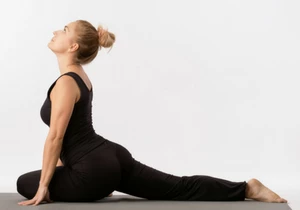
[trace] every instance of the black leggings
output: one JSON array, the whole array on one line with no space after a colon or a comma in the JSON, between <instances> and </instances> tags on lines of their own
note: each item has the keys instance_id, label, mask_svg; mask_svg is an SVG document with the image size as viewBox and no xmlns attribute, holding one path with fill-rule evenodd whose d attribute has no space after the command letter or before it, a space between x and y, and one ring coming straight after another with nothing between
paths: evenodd
<instances>
[{"instance_id":1,"label":"black leggings","mask_svg":"<svg viewBox=\"0 0 300 210\"><path fill-rule=\"evenodd\" d=\"M107 140L101 145L84 156L75 164L71 166L64 166L56 167L54 174L49 185L50 198L54 201L77 202L83 202L99 200L107 196L115 190L121 192L131 195L152 200L213 201L238 201L245 200L245 196L246 182L234 182L209 176L202 175L184 176L180 177L165 173L141 163L133 158L131 154L127 149L120 145L111 141ZM28 199L33 198L37 191L41 174L41 170L37 170L21 175L17 181L17 190L20 194Z\"/></svg>"}]
</instances>

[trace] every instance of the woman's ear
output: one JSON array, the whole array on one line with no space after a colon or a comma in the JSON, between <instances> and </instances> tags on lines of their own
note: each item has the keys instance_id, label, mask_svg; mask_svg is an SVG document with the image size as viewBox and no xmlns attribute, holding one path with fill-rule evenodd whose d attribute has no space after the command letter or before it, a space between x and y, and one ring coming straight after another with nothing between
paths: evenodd
<instances>
[{"instance_id":1,"label":"woman's ear","mask_svg":"<svg viewBox=\"0 0 300 210\"><path fill-rule=\"evenodd\" d=\"M78 43L73 43L69 49L68 52L76 52L74 51L78 50L79 46Z\"/></svg>"}]
</instances>

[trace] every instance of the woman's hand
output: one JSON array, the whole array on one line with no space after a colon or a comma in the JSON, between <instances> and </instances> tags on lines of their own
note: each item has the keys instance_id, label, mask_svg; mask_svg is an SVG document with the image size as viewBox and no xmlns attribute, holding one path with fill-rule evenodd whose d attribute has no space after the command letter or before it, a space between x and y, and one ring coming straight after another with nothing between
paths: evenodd
<instances>
[{"instance_id":1,"label":"woman's hand","mask_svg":"<svg viewBox=\"0 0 300 210\"><path fill-rule=\"evenodd\" d=\"M48 203L50 203L54 201L50 200L50 196L49 192L48 187L40 186L37 191L36 195L30 200L20 202L17 204L25 206L30 205L36 206L42 202L45 201Z\"/></svg>"}]
</instances>

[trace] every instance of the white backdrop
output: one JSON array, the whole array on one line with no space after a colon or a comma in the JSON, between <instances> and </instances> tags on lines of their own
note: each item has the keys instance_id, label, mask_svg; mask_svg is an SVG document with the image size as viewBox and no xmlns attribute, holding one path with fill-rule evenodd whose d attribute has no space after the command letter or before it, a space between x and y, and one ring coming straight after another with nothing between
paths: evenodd
<instances>
[{"instance_id":1,"label":"white backdrop","mask_svg":"<svg viewBox=\"0 0 300 210\"><path fill-rule=\"evenodd\" d=\"M110 53L103 49L94 61L84 67L94 87L93 114L94 127L97 133L110 140L125 146L137 160L159 170L176 175L209 175L234 181L247 181L254 176L273 189L300 188L299 150L300 146L300 105L299 88L300 50L299 1L269 0L254 0L250 1L228 0L194 1L155 0L147 1L134 0L84 1L65 1L13 0L0 2L1 48L0 52L1 66L0 89L1 93L0 146L1 159L0 192L16 192L16 180L21 174L41 168L44 142L47 136L48 128L40 118L40 109L45 99L48 88L60 74L55 56L47 46L54 30L61 29L70 22L79 19L89 20L94 26L102 24L116 35L116 42Z\"/></svg>"}]
</instances>

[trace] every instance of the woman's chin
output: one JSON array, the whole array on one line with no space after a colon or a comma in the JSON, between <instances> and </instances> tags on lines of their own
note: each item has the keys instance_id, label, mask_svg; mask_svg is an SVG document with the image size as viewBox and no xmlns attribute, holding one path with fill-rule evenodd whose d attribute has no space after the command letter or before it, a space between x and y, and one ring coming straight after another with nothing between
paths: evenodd
<instances>
[{"instance_id":1,"label":"woman's chin","mask_svg":"<svg viewBox=\"0 0 300 210\"><path fill-rule=\"evenodd\" d=\"M47 46L48 46L49 49L53 51L53 50L51 46L51 42L49 42Z\"/></svg>"}]
</instances>

